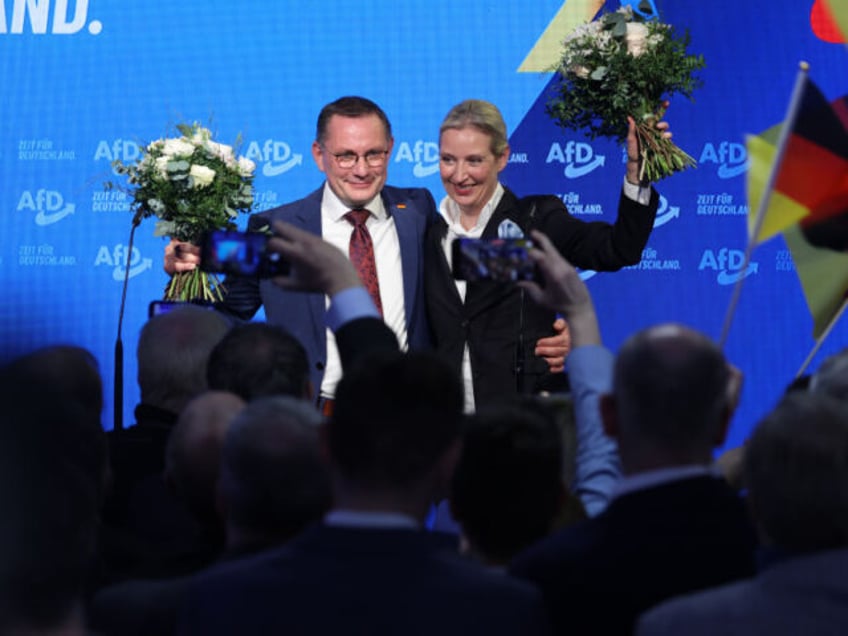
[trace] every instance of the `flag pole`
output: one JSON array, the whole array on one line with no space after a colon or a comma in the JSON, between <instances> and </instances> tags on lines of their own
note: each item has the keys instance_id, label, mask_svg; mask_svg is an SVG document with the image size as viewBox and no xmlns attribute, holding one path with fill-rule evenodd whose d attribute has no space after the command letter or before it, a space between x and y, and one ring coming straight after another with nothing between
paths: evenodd
<instances>
[{"instance_id":1,"label":"flag pole","mask_svg":"<svg viewBox=\"0 0 848 636\"><path fill-rule=\"evenodd\" d=\"M839 309L831 319L823 333L818 338L813 348L796 374L795 378L801 377L825 341L829 336L836 324L848 307L848 297L843 300Z\"/></svg>"},{"instance_id":2,"label":"flag pole","mask_svg":"<svg viewBox=\"0 0 848 636\"><path fill-rule=\"evenodd\" d=\"M792 131L802 98L807 79L809 64L803 61L799 63L799 68L784 121L780 131L773 163L767 179L757 212L753 228L748 241L741 270L744 274L750 262L752 253L757 243L780 166ZM734 315L738 304L743 282L746 277L743 275L736 281L730 303L725 316L719 343L723 347L726 342Z\"/></svg>"}]
</instances>

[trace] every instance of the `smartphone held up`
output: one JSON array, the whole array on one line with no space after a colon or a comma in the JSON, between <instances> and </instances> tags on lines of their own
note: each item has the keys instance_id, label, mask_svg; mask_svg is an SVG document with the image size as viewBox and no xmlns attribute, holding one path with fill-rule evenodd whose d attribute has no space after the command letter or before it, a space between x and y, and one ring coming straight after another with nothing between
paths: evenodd
<instances>
[{"instance_id":1,"label":"smartphone held up","mask_svg":"<svg viewBox=\"0 0 848 636\"><path fill-rule=\"evenodd\" d=\"M456 238L452 245L452 268L454 278L467 281L515 282L525 280L534 280L538 278L535 264L530 258L528 252L533 245L531 240L523 238L506 238L484 239Z\"/></svg>"},{"instance_id":2,"label":"smartphone held up","mask_svg":"<svg viewBox=\"0 0 848 636\"><path fill-rule=\"evenodd\" d=\"M289 264L278 253L268 250L269 235L263 233L219 230L208 233L201 244L201 269L207 272L241 276L254 276L265 278L289 274Z\"/></svg>"}]
</instances>

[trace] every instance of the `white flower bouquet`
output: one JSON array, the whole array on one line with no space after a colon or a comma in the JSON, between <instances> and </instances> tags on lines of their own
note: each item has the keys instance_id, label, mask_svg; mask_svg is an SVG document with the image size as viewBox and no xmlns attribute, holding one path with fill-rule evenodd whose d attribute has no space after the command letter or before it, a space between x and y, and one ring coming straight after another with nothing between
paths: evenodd
<instances>
[{"instance_id":1,"label":"white flower bouquet","mask_svg":"<svg viewBox=\"0 0 848 636\"><path fill-rule=\"evenodd\" d=\"M636 122L642 155L642 179L656 181L696 164L695 160L669 140L662 137L654 124L663 116L662 102L677 92L691 99L692 92L703 83L694 73L704 66L703 56L686 54L690 36L676 37L672 26L655 20L645 20L628 5L580 26L565 38L560 60L556 69L559 77L555 96L547 104L546 111L562 128L587 131L591 138L602 137L614 138L623 144L627 136L627 117L632 116Z\"/></svg>"},{"instance_id":2,"label":"white flower bouquet","mask_svg":"<svg viewBox=\"0 0 848 636\"><path fill-rule=\"evenodd\" d=\"M236 155L233 147L213 141L211 131L195 123L176 125L181 137L155 140L145 147L139 160L131 165L115 160L113 167L116 173L126 176L132 198L131 207L138 220L152 216L159 218L154 230L155 236L169 236L182 241L198 243L206 232L217 229L235 229L237 214L249 212L253 204L253 183L255 164L249 159ZM165 300L192 300L213 301L222 299L219 280L198 269L187 272L181 272L174 275L165 289ZM109 181L106 189L117 187Z\"/></svg>"}]
</instances>

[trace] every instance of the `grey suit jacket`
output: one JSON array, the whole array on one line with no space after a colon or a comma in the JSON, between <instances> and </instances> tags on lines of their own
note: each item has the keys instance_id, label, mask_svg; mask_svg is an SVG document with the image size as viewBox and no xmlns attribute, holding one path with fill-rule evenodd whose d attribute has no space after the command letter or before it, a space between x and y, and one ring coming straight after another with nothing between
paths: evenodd
<instances>
[{"instance_id":1,"label":"grey suit jacket","mask_svg":"<svg viewBox=\"0 0 848 636\"><path fill-rule=\"evenodd\" d=\"M767 634L771 636L794 635L836 636L848 633L848 548L793 557L777 563L759 573L756 577L667 601L647 612L640 618L636 633L640 636L667 636L683 634L694 636Z\"/></svg>"}]
</instances>

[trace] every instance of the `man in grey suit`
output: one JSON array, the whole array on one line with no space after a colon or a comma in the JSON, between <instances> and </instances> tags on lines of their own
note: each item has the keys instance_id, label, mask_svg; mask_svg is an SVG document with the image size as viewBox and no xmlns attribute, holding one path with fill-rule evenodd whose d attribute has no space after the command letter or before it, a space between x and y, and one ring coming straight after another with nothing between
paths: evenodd
<instances>
[{"instance_id":1,"label":"man in grey suit","mask_svg":"<svg viewBox=\"0 0 848 636\"><path fill-rule=\"evenodd\" d=\"M786 396L774 411L758 425L748 445L745 461L745 480L751 505L764 546L758 575L754 578L668 601L643 615L637 632L640 636L768 634L772 636L795 634L840 635L848 632L848 578L845 574L848 569L848 406L822 393L794 392Z\"/></svg>"}]
</instances>

